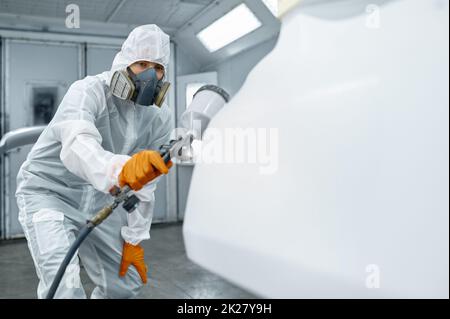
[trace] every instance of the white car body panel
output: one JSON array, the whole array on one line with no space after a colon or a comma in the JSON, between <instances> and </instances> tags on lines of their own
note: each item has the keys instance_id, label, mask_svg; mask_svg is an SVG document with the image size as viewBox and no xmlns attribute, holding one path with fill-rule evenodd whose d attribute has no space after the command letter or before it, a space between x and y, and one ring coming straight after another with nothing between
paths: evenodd
<instances>
[{"instance_id":1,"label":"white car body panel","mask_svg":"<svg viewBox=\"0 0 450 319\"><path fill-rule=\"evenodd\" d=\"M252 70L241 90L212 121L205 137L212 128L278 128L278 169L271 174L262 174L259 163L198 163L193 175L183 229L188 256L195 262L262 297L287 298L449 298L449 90L448 1L400 0L380 6L380 27L370 26L365 12L344 18L330 19L303 13L301 5L285 16L277 46ZM333 4L326 3L315 6L316 12L333 10Z\"/></svg>"}]
</instances>

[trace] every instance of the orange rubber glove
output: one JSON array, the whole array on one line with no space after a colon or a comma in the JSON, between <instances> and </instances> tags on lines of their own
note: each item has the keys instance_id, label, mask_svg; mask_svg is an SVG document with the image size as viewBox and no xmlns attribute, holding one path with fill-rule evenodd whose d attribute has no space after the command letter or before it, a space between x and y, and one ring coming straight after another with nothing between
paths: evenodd
<instances>
[{"instance_id":1,"label":"orange rubber glove","mask_svg":"<svg viewBox=\"0 0 450 319\"><path fill-rule=\"evenodd\" d=\"M123 246L122 258L120 267L119 276L122 277L126 274L130 265L134 266L139 274L143 283L146 284L147 282L147 273L148 269L145 263L144 258L144 249L139 245L135 246L125 242Z\"/></svg>"},{"instance_id":2,"label":"orange rubber glove","mask_svg":"<svg viewBox=\"0 0 450 319\"><path fill-rule=\"evenodd\" d=\"M166 164L159 153L155 151L145 150L147 151L142 151L132 156L125 164L119 176L119 181L120 187L128 186L135 191L139 190L148 183L162 174L167 174L169 170L173 165L171 161Z\"/></svg>"}]
</instances>

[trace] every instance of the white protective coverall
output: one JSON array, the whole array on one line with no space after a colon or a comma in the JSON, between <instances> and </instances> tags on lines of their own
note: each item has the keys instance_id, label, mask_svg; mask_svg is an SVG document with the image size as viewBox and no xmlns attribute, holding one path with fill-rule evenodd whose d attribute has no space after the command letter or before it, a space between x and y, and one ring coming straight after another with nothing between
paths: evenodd
<instances>
[{"instance_id":1,"label":"white protective coverall","mask_svg":"<svg viewBox=\"0 0 450 319\"><path fill-rule=\"evenodd\" d=\"M54 277L70 245L74 241L79 230L102 207L112 202L112 196L107 192L111 187L118 184L118 177L124 164L133 154L146 149L158 150L161 145L168 142L171 129L171 112L166 104L161 107L136 105L132 102L121 100L111 95L109 88L110 79L114 71L143 60L161 64L167 70L170 52L169 36L154 25L144 25L133 30L116 56L110 71L75 82L69 89L53 118L32 149L18 174L16 195L19 209L19 219L24 231L40 282L37 290L38 298L45 298ZM125 277L119 278L119 266L121 261L123 241L135 245L150 237L149 232L153 214L156 181L147 185L136 194L141 201L137 209L129 215L121 206L102 224L96 228L81 246L77 255L69 265L54 298L85 298L86 294L79 280L79 256L91 280L97 285L90 298L135 298L143 284L135 268L130 267Z\"/></svg>"}]
</instances>

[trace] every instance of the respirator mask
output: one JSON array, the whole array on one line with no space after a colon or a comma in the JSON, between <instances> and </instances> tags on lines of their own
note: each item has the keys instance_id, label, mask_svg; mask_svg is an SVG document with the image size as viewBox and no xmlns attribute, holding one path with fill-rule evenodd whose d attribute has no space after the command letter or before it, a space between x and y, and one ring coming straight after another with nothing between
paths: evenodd
<instances>
[{"instance_id":1,"label":"respirator mask","mask_svg":"<svg viewBox=\"0 0 450 319\"><path fill-rule=\"evenodd\" d=\"M125 70L119 70L114 73L111 80L110 86L112 94L118 98L124 100L129 100L139 105L148 106L154 105L161 107L164 101L171 83L158 80L156 70L153 68L148 69L138 74L134 74L128 66Z\"/></svg>"}]
</instances>

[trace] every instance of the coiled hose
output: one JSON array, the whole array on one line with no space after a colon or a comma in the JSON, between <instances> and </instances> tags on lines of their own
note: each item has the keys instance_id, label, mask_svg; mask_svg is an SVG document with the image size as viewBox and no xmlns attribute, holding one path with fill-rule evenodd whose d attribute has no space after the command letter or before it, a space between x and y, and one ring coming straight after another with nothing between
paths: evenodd
<instances>
[{"instance_id":1,"label":"coiled hose","mask_svg":"<svg viewBox=\"0 0 450 319\"><path fill-rule=\"evenodd\" d=\"M76 252L82 243L95 227L95 226L92 222L88 222L81 230L79 234L76 239L70 247L63 261L60 266L46 297L46 299L53 299L53 298L60 283L68 265L70 263Z\"/></svg>"}]
</instances>

